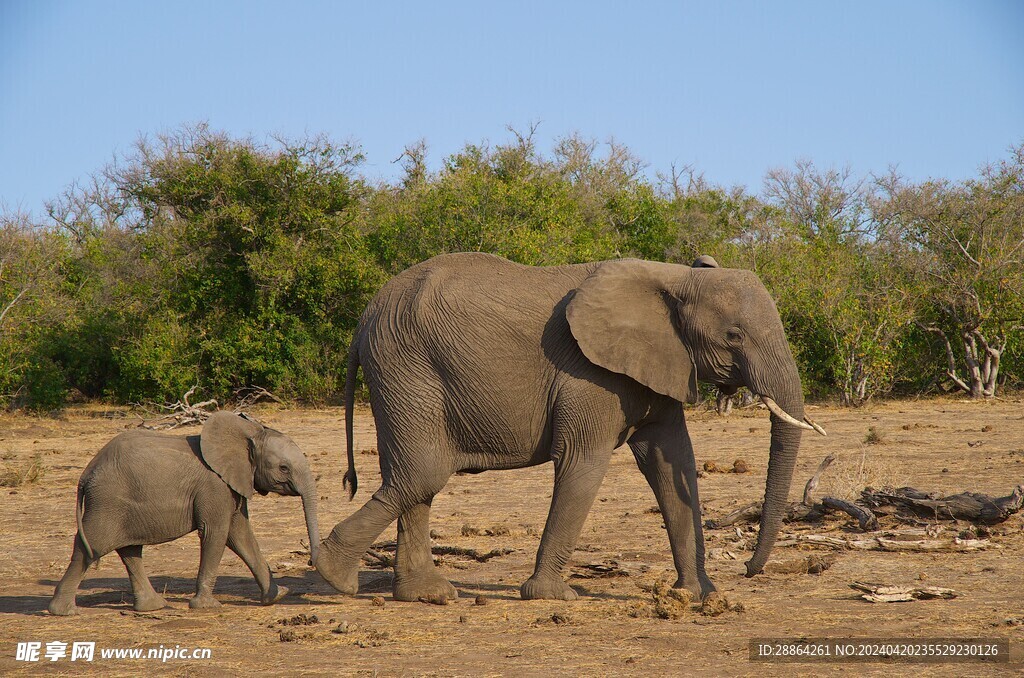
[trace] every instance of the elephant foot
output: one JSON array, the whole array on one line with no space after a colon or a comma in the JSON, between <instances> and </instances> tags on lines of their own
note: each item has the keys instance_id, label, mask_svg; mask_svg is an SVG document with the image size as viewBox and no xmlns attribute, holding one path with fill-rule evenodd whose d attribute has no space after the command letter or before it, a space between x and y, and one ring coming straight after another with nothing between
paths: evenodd
<instances>
[{"instance_id":1,"label":"elephant foot","mask_svg":"<svg viewBox=\"0 0 1024 678\"><path fill-rule=\"evenodd\" d=\"M78 614L78 609L73 599L69 601L59 601L55 599L49 603L48 610L51 615L60 616L69 616Z\"/></svg>"},{"instance_id":2,"label":"elephant foot","mask_svg":"<svg viewBox=\"0 0 1024 678\"><path fill-rule=\"evenodd\" d=\"M540 599L573 601L578 599L579 594L559 577L549 578L540 578L534 575L521 585L521 596L523 600Z\"/></svg>"},{"instance_id":3,"label":"elephant foot","mask_svg":"<svg viewBox=\"0 0 1024 678\"><path fill-rule=\"evenodd\" d=\"M326 581L340 593L351 595L358 593L359 584L358 580L359 566L358 558L353 562L347 562L347 558L336 556L330 548L329 540L325 540L321 545L320 551L316 560L315 568Z\"/></svg>"},{"instance_id":4,"label":"elephant foot","mask_svg":"<svg viewBox=\"0 0 1024 678\"><path fill-rule=\"evenodd\" d=\"M155 611L167 607L168 605L165 599L157 593L152 595L144 597L136 597L133 607L134 611L142 612Z\"/></svg>"},{"instance_id":5,"label":"elephant foot","mask_svg":"<svg viewBox=\"0 0 1024 678\"><path fill-rule=\"evenodd\" d=\"M190 609L216 609L221 607L221 603L215 599L212 595L207 594L203 595L197 595L189 600L189 605Z\"/></svg>"},{"instance_id":6,"label":"elephant foot","mask_svg":"<svg viewBox=\"0 0 1024 678\"><path fill-rule=\"evenodd\" d=\"M440 605L445 605L458 599L459 595L458 591L446 578L433 571L429 576L400 576L396 574L393 595L395 600L407 602L422 602Z\"/></svg>"},{"instance_id":7,"label":"elephant foot","mask_svg":"<svg viewBox=\"0 0 1024 678\"><path fill-rule=\"evenodd\" d=\"M680 589L686 589L692 594L694 600L701 601L706 599L713 594L717 594L717 590L713 583L705 576L698 582L685 580L681 577L677 579L671 588Z\"/></svg>"},{"instance_id":8,"label":"elephant foot","mask_svg":"<svg viewBox=\"0 0 1024 678\"><path fill-rule=\"evenodd\" d=\"M286 587L277 585L272 583L270 588L261 598L261 604L265 606L272 605L289 593L289 589Z\"/></svg>"}]
</instances>

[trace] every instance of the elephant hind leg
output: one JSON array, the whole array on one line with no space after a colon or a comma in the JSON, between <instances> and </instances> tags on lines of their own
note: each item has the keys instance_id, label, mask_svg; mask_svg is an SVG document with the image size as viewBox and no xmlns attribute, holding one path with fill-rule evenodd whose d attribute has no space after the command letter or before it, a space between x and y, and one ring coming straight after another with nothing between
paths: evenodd
<instances>
[{"instance_id":1,"label":"elephant hind leg","mask_svg":"<svg viewBox=\"0 0 1024 678\"><path fill-rule=\"evenodd\" d=\"M378 536L393 522L408 511L429 500L444 487L448 476L435 468L433 476L429 479L425 473L417 477L418 486L414 487L399 487L390 473L385 477L385 484L357 511L335 526L330 535L322 542L316 568L323 578L341 593L354 594L358 592L358 572L362 556ZM429 534L420 528L420 523L425 527L428 514L413 513L413 533L426 535L429 550ZM422 546L419 546L419 558L422 559Z\"/></svg>"},{"instance_id":2,"label":"elephant hind leg","mask_svg":"<svg viewBox=\"0 0 1024 678\"><path fill-rule=\"evenodd\" d=\"M91 563L87 560L84 547L79 538L76 534L71 560L65 573L56 588L48 607L50 614L62 616L77 614L76 599L77 589L88 567Z\"/></svg>"},{"instance_id":3,"label":"elephant hind leg","mask_svg":"<svg viewBox=\"0 0 1024 678\"><path fill-rule=\"evenodd\" d=\"M430 500L409 509L398 518L397 547L395 565L394 598L400 601L418 601L439 604L446 604L458 598L458 591L448 580L439 573L433 561L429 532L429 524Z\"/></svg>"},{"instance_id":4,"label":"elephant hind leg","mask_svg":"<svg viewBox=\"0 0 1024 678\"><path fill-rule=\"evenodd\" d=\"M117 549L118 554L127 570L134 597L133 609L140 612L157 610L167 606L166 601L153 588L144 568L142 558L143 545L132 545Z\"/></svg>"}]
</instances>

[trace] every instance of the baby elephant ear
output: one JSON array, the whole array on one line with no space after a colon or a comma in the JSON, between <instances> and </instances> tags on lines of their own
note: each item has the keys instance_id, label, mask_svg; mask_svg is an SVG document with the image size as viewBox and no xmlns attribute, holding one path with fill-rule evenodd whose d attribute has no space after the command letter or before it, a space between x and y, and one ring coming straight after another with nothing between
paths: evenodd
<instances>
[{"instance_id":1,"label":"baby elephant ear","mask_svg":"<svg viewBox=\"0 0 1024 678\"><path fill-rule=\"evenodd\" d=\"M246 499L251 498L254 491L253 481L254 469L250 454L254 438L262 431L260 426L235 414L221 411L213 414L206 421L201 432L200 447L203 460L232 490Z\"/></svg>"}]
</instances>

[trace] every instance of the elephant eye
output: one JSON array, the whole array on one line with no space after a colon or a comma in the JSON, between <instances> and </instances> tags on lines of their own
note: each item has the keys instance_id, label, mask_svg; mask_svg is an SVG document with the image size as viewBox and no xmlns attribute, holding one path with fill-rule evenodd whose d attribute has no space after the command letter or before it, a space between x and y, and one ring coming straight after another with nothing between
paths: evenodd
<instances>
[{"instance_id":1,"label":"elephant eye","mask_svg":"<svg viewBox=\"0 0 1024 678\"><path fill-rule=\"evenodd\" d=\"M289 472L289 468L286 464L282 464L279 466L279 470L283 473L287 473Z\"/></svg>"},{"instance_id":2,"label":"elephant eye","mask_svg":"<svg viewBox=\"0 0 1024 678\"><path fill-rule=\"evenodd\" d=\"M726 331L726 337L727 341L731 344L738 344L742 342L743 336L739 330L735 328L732 328Z\"/></svg>"}]
</instances>

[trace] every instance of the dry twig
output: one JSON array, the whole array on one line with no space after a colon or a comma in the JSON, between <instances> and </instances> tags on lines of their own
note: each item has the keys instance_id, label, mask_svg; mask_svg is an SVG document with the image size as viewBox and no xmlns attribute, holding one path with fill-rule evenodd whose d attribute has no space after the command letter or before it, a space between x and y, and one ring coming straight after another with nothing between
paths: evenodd
<instances>
[{"instance_id":1,"label":"dry twig","mask_svg":"<svg viewBox=\"0 0 1024 678\"><path fill-rule=\"evenodd\" d=\"M197 384L188 390L179 401L169 405L159 406L169 412L152 420L144 420L139 426L146 429L155 430L171 430L179 427L203 423L211 413L207 408L212 407L216 408L218 404L214 398L199 403L191 404L188 399L199 389Z\"/></svg>"}]
</instances>

